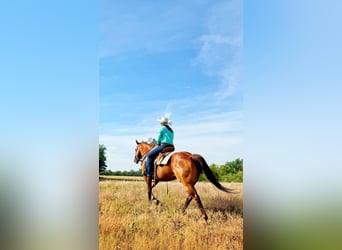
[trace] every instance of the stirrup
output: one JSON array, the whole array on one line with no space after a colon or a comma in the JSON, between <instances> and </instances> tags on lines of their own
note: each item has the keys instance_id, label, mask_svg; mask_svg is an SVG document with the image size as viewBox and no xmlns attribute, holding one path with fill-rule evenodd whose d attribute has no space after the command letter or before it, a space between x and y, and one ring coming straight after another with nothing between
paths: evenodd
<instances>
[{"instance_id":1,"label":"stirrup","mask_svg":"<svg viewBox=\"0 0 342 250\"><path fill-rule=\"evenodd\" d=\"M150 173L146 171L144 171L143 174L145 176L149 176L153 178L153 175L155 174L151 173Z\"/></svg>"}]
</instances>

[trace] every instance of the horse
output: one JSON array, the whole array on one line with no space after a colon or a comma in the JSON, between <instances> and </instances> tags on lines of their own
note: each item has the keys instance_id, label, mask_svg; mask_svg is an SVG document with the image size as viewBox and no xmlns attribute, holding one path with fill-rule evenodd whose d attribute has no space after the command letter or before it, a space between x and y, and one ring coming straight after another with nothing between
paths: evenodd
<instances>
[{"instance_id":1,"label":"horse","mask_svg":"<svg viewBox=\"0 0 342 250\"><path fill-rule=\"evenodd\" d=\"M156 177L153 186L152 183L152 178L149 176L143 176L147 186L148 201L152 201L155 200L157 205L159 204L159 200L152 194L152 190L158 183L160 181L168 182L176 179L183 184L188 195L182 210L184 214L186 209L192 200L195 199L198 207L205 221L207 221L208 217L201 201L200 197L195 189L195 185L198 180L201 173L203 172L211 183L220 190L227 193L236 193L232 189L222 186L218 181L205 160L200 154L194 154L184 151L180 152L174 152L167 164L162 167L157 167L155 175ZM141 160L141 169L143 173L145 169L146 155L152 149L152 145L144 141L140 142L136 141L137 145L135 151L134 161L137 165Z\"/></svg>"}]
</instances>

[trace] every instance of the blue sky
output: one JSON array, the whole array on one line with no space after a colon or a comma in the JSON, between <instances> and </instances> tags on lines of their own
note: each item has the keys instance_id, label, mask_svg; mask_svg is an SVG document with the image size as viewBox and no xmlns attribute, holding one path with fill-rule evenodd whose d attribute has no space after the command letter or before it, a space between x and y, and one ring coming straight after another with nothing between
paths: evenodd
<instances>
[{"instance_id":1,"label":"blue sky","mask_svg":"<svg viewBox=\"0 0 342 250\"><path fill-rule=\"evenodd\" d=\"M0 180L1 185L0 204L7 204L1 211L14 231L1 244L1 249L11 248L22 249L48 249L52 244L61 249L97 249L97 204L98 200L97 191L98 180L97 176L98 144L98 15L98 2L86 1L44 1L40 0L24 1L2 1L0 12L0 76L0 110L1 118L0 167L1 171ZM82 178L77 180L71 176L76 176L82 172ZM10 246L2 245L11 240L15 243Z\"/></svg>"},{"instance_id":2,"label":"blue sky","mask_svg":"<svg viewBox=\"0 0 342 250\"><path fill-rule=\"evenodd\" d=\"M267 226L267 219L281 227L283 220L289 221L296 228L298 221L291 213L303 217L320 218L341 211L341 148L342 136L341 101L342 47L341 22L342 4L335 0L243 1L243 14L239 1L121 1L116 3L91 1L13 1L3 1L0 10L1 54L0 112L1 116L0 185L4 195L10 190L10 197L0 196L15 207L10 211L29 224L15 224L19 229L14 241L33 249L45 249L59 241L62 249L93 249L97 247L98 217L98 138L108 146L113 169L138 168L133 163L134 140L155 136L159 126L154 120L167 113L174 122L176 149L201 153L208 161L218 163L244 156L244 209L245 229ZM324 223L319 239L328 239L330 226ZM255 218L260 218L260 223L252 225ZM173 90L164 95L165 87Z\"/></svg>"},{"instance_id":3,"label":"blue sky","mask_svg":"<svg viewBox=\"0 0 342 250\"><path fill-rule=\"evenodd\" d=\"M151 137L156 137L160 125L155 120L166 114L173 122L176 150L183 150L202 154L209 163L223 164L242 157L242 97L241 72L243 35L242 30L242 1L165 1L158 3L154 1L127 1L120 4L102 0L100 19L100 126L100 140L107 148L108 168L114 170L127 170L139 168L133 162L135 139L146 140Z\"/></svg>"},{"instance_id":4,"label":"blue sky","mask_svg":"<svg viewBox=\"0 0 342 250\"><path fill-rule=\"evenodd\" d=\"M342 4L331 1L293 1L269 2L265 4L250 1L244 8L243 80L244 88L243 94L244 100L243 110L244 118L244 152L246 156L244 163L245 202L246 212L253 216L260 206L261 214L290 222L292 214L299 214L304 217L319 213L315 208L321 205L323 200L327 202L324 206L330 213L336 206L341 206L340 199L335 199L341 191L340 181L342 164L340 155L342 138L341 97L342 35L337 26L341 21ZM273 204L271 209L259 204Z\"/></svg>"}]
</instances>

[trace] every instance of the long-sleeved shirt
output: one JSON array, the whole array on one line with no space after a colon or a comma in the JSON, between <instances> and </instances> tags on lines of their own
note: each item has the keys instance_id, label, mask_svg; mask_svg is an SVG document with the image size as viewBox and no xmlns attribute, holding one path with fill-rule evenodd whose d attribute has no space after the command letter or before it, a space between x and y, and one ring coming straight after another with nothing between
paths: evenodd
<instances>
[{"instance_id":1,"label":"long-sleeved shirt","mask_svg":"<svg viewBox=\"0 0 342 250\"><path fill-rule=\"evenodd\" d=\"M157 141L158 144L166 143L167 144L172 144L173 146L173 140L174 136L173 132L172 132L165 126L161 126L158 136Z\"/></svg>"}]
</instances>

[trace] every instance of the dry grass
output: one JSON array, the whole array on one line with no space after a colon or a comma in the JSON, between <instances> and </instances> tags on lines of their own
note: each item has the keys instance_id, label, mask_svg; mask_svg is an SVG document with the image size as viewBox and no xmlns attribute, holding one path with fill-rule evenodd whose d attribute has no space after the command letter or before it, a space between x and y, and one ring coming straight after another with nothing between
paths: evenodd
<instances>
[{"instance_id":1,"label":"dry grass","mask_svg":"<svg viewBox=\"0 0 342 250\"><path fill-rule=\"evenodd\" d=\"M100 175L99 178L100 181L109 180L113 180L130 181L144 181L144 178L141 176L112 176Z\"/></svg>"},{"instance_id":2,"label":"dry grass","mask_svg":"<svg viewBox=\"0 0 342 250\"><path fill-rule=\"evenodd\" d=\"M162 203L158 206L147 201L147 197L145 183L128 181L101 181L99 199L99 249L103 250L114 249L243 249L243 217L242 213L243 201L243 191L242 184L224 184L226 186L242 192L238 194L227 194L218 190L211 183L198 183L196 187L209 218L206 223L202 218L195 201L190 204L184 215L181 210L186 198L185 190L180 182L159 183L153 192Z\"/></svg>"}]
</instances>

